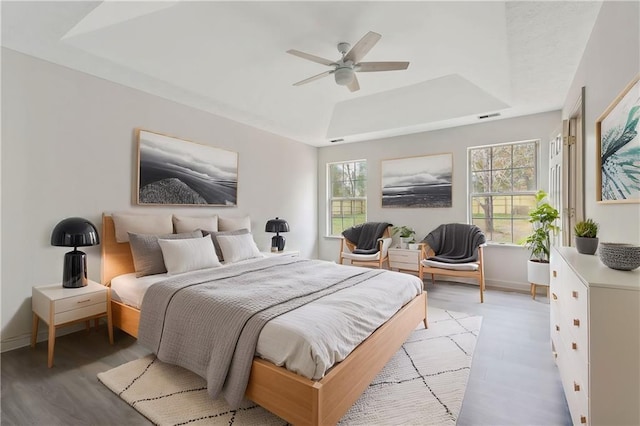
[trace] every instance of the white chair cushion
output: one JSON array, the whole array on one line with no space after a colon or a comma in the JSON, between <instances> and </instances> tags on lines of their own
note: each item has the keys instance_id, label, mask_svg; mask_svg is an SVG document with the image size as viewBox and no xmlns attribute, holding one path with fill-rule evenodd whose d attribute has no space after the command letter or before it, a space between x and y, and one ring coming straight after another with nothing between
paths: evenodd
<instances>
[{"instance_id":1,"label":"white chair cushion","mask_svg":"<svg viewBox=\"0 0 640 426\"><path fill-rule=\"evenodd\" d=\"M426 267L433 267L443 269L463 271L475 271L479 269L478 263L472 263L452 264L425 259L421 260L421 264Z\"/></svg>"},{"instance_id":2,"label":"white chair cushion","mask_svg":"<svg viewBox=\"0 0 640 426\"><path fill-rule=\"evenodd\" d=\"M342 255L343 258L353 260L366 261L379 260L380 258L380 252L379 252L372 254L354 254L350 252L343 252Z\"/></svg>"}]
</instances>

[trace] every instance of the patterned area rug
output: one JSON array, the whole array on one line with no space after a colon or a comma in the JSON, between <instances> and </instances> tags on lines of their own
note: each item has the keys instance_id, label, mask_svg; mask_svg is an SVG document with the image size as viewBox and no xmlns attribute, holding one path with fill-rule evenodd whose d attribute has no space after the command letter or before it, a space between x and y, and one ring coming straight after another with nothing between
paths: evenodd
<instances>
[{"instance_id":1,"label":"patterned area rug","mask_svg":"<svg viewBox=\"0 0 640 426\"><path fill-rule=\"evenodd\" d=\"M414 424L455 425L461 408L476 342L483 318L429 307L429 329L425 331L421 323L360 398L341 420L340 425L387 425ZM182 368L165 364L150 355L98 374L100 381L135 409L155 424L162 425L204 424L215 425L285 425L285 421L258 406L249 404L243 408L232 411L223 400L212 401L207 394L205 380Z\"/></svg>"}]
</instances>

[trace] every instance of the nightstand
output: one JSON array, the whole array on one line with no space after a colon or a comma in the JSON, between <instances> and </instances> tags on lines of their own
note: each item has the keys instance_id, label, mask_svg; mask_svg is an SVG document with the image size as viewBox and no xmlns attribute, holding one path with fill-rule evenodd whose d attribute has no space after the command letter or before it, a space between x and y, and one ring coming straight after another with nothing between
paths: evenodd
<instances>
[{"instance_id":1,"label":"nightstand","mask_svg":"<svg viewBox=\"0 0 640 426\"><path fill-rule=\"evenodd\" d=\"M113 345L113 334L109 288L93 281L89 281L87 286L78 288L64 288L61 284L33 287L32 292L33 326L31 340L31 348L35 347L37 338L39 321L43 321L49 326L48 349L48 367L52 368L56 333L56 329L65 326L84 321L90 328L90 320L94 319L96 328L99 318L106 316L109 341Z\"/></svg>"},{"instance_id":2,"label":"nightstand","mask_svg":"<svg viewBox=\"0 0 640 426\"><path fill-rule=\"evenodd\" d=\"M389 264L389 268L393 270L397 270L401 272L419 273L419 263L424 257L422 246L421 248L416 250L396 248L388 248Z\"/></svg>"}]
</instances>

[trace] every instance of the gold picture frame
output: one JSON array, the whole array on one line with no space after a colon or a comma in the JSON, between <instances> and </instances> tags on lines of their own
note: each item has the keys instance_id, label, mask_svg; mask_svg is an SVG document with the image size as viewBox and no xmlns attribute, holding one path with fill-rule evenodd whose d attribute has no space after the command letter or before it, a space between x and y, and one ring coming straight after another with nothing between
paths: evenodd
<instances>
[{"instance_id":1,"label":"gold picture frame","mask_svg":"<svg viewBox=\"0 0 640 426\"><path fill-rule=\"evenodd\" d=\"M639 133L640 105L640 74L638 74L623 90L596 121L596 202L601 203L640 203L640 137Z\"/></svg>"},{"instance_id":2,"label":"gold picture frame","mask_svg":"<svg viewBox=\"0 0 640 426\"><path fill-rule=\"evenodd\" d=\"M135 200L138 205L156 206L162 205L197 206L237 206L238 153L142 129L137 129L138 155L137 182L135 192Z\"/></svg>"}]
</instances>

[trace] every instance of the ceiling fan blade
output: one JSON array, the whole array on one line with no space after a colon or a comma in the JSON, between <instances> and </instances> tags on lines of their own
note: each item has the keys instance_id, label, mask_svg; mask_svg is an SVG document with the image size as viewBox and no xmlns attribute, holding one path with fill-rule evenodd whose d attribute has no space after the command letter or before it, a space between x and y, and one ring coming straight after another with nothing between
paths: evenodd
<instances>
[{"instance_id":1,"label":"ceiling fan blade","mask_svg":"<svg viewBox=\"0 0 640 426\"><path fill-rule=\"evenodd\" d=\"M331 66L335 64L335 62L324 58L303 52L293 49L289 49L287 53L318 63L329 66Z\"/></svg>"},{"instance_id":2,"label":"ceiling fan blade","mask_svg":"<svg viewBox=\"0 0 640 426\"><path fill-rule=\"evenodd\" d=\"M361 38L350 50L345 56L344 61L351 60L354 64L359 62L373 47L380 39L382 37L380 34L370 31L366 35Z\"/></svg>"},{"instance_id":3,"label":"ceiling fan blade","mask_svg":"<svg viewBox=\"0 0 640 426\"><path fill-rule=\"evenodd\" d=\"M360 72L373 72L382 71L403 70L407 69L409 65L409 62L361 62L354 67L355 71Z\"/></svg>"},{"instance_id":4,"label":"ceiling fan blade","mask_svg":"<svg viewBox=\"0 0 640 426\"><path fill-rule=\"evenodd\" d=\"M358 80L355 74L353 74L353 79L347 86L351 93L359 90L360 88Z\"/></svg>"},{"instance_id":5,"label":"ceiling fan blade","mask_svg":"<svg viewBox=\"0 0 640 426\"><path fill-rule=\"evenodd\" d=\"M293 86L299 86L316 80L326 76L334 72L333 70L329 70L319 74L303 80L293 84Z\"/></svg>"}]
</instances>

